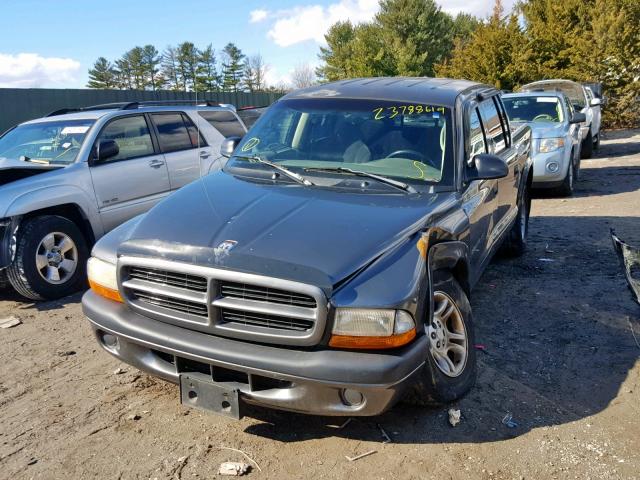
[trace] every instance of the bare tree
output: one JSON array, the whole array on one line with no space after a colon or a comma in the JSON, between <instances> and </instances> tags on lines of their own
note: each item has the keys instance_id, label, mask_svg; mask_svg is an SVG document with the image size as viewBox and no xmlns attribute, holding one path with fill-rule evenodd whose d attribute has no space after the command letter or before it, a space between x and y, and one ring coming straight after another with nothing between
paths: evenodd
<instances>
[{"instance_id":1,"label":"bare tree","mask_svg":"<svg viewBox=\"0 0 640 480\"><path fill-rule=\"evenodd\" d=\"M246 58L244 64L244 83L246 88L251 92L261 91L265 89L265 78L268 68L260 54L256 54Z\"/></svg>"},{"instance_id":2,"label":"bare tree","mask_svg":"<svg viewBox=\"0 0 640 480\"><path fill-rule=\"evenodd\" d=\"M291 82L294 88L304 88L312 86L316 84L317 82L315 71L309 64L298 64L294 69L291 75Z\"/></svg>"}]
</instances>

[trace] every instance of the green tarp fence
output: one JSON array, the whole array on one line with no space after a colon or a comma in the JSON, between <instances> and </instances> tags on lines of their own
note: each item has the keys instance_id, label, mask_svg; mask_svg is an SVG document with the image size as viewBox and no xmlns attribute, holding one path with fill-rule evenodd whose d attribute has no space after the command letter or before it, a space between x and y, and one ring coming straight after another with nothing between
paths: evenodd
<instances>
[{"instance_id":1,"label":"green tarp fence","mask_svg":"<svg viewBox=\"0 0 640 480\"><path fill-rule=\"evenodd\" d=\"M117 90L67 89L28 89L0 88L0 133L22 122L43 116L55 110L66 108L75 108L107 103L158 100L195 100L195 92ZM237 107L270 105L283 94L272 92L247 93L243 92L198 92L198 101L208 100L220 103L230 103Z\"/></svg>"}]
</instances>

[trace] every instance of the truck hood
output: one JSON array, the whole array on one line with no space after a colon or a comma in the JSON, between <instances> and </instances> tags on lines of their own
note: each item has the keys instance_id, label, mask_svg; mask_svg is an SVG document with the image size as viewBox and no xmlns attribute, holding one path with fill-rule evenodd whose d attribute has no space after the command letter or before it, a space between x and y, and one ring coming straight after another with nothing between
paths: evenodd
<instances>
[{"instance_id":1,"label":"truck hood","mask_svg":"<svg viewBox=\"0 0 640 480\"><path fill-rule=\"evenodd\" d=\"M57 165L53 166L44 164L31 163L4 157L0 157L0 186L25 178L61 168L63 166Z\"/></svg>"},{"instance_id":2,"label":"truck hood","mask_svg":"<svg viewBox=\"0 0 640 480\"><path fill-rule=\"evenodd\" d=\"M565 123L545 122L513 122L511 123L517 126L522 125L528 125L532 131L532 138L536 139L561 137L565 136L567 127Z\"/></svg>"},{"instance_id":3,"label":"truck hood","mask_svg":"<svg viewBox=\"0 0 640 480\"><path fill-rule=\"evenodd\" d=\"M427 225L434 216L438 216L460 202L453 192L431 194L370 194L285 184L263 184L238 178L224 172L219 172L200 179L178 191L149 211L133 228L127 241L119 245L118 254L150 256L290 279L314 284L326 289L365 266Z\"/></svg>"}]
</instances>

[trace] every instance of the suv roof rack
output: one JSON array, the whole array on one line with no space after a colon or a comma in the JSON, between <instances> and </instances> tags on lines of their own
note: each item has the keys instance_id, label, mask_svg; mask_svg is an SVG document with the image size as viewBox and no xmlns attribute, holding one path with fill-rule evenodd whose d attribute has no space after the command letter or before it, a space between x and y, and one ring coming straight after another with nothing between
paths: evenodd
<instances>
[{"instance_id":1,"label":"suv roof rack","mask_svg":"<svg viewBox=\"0 0 640 480\"><path fill-rule=\"evenodd\" d=\"M209 100L200 101L190 100L152 100L148 101L122 102L107 103L77 108L64 108L53 111L44 117L51 117L70 113L86 111L103 110L111 109L120 110L131 110L139 108L157 106L170 106L187 105L192 106L215 107L228 106Z\"/></svg>"}]
</instances>

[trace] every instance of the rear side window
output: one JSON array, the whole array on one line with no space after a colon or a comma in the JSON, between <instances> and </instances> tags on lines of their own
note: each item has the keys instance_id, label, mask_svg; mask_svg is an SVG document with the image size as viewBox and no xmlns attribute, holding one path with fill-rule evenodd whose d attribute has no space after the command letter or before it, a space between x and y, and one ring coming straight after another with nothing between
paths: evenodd
<instances>
[{"instance_id":1,"label":"rear side window","mask_svg":"<svg viewBox=\"0 0 640 480\"><path fill-rule=\"evenodd\" d=\"M504 106L500 98L496 96L494 97L494 101L499 112L501 120L505 134L505 138L506 146L511 146L511 133L509 129L508 117L505 110Z\"/></svg>"},{"instance_id":2,"label":"rear side window","mask_svg":"<svg viewBox=\"0 0 640 480\"><path fill-rule=\"evenodd\" d=\"M506 148L505 134L493 97L480 103L479 108L481 119L484 126L487 139L489 146L492 147L493 153L499 153Z\"/></svg>"},{"instance_id":3,"label":"rear side window","mask_svg":"<svg viewBox=\"0 0 640 480\"><path fill-rule=\"evenodd\" d=\"M158 130L160 147L164 153L168 153L193 148L192 138L186 124L182 114L178 113L170 113L166 114L152 114L152 119ZM197 143L197 132L194 139Z\"/></svg>"},{"instance_id":4,"label":"rear side window","mask_svg":"<svg viewBox=\"0 0 640 480\"><path fill-rule=\"evenodd\" d=\"M236 136L242 137L246 133L245 129L236 116L232 112L223 110L219 111L198 111L199 115L205 119L212 126L225 137Z\"/></svg>"},{"instance_id":5,"label":"rear side window","mask_svg":"<svg viewBox=\"0 0 640 480\"><path fill-rule=\"evenodd\" d=\"M481 153L485 153L487 152L484 135L477 109L475 107L470 113L468 120L469 129L467 145L467 161L471 164L473 157Z\"/></svg>"},{"instance_id":6,"label":"rear side window","mask_svg":"<svg viewBox=\"0 0 640 480\"><path fill-rule=\"evenodd\" d=\"M109 162L136 158L155 154L149 129L145 118L141 115L118 118L112 121L103 129L98 138L96 143L98 144L102 141L109 140L115 141L119 148L119 154L109 159Z\"/></svg>"}]
</instances>

